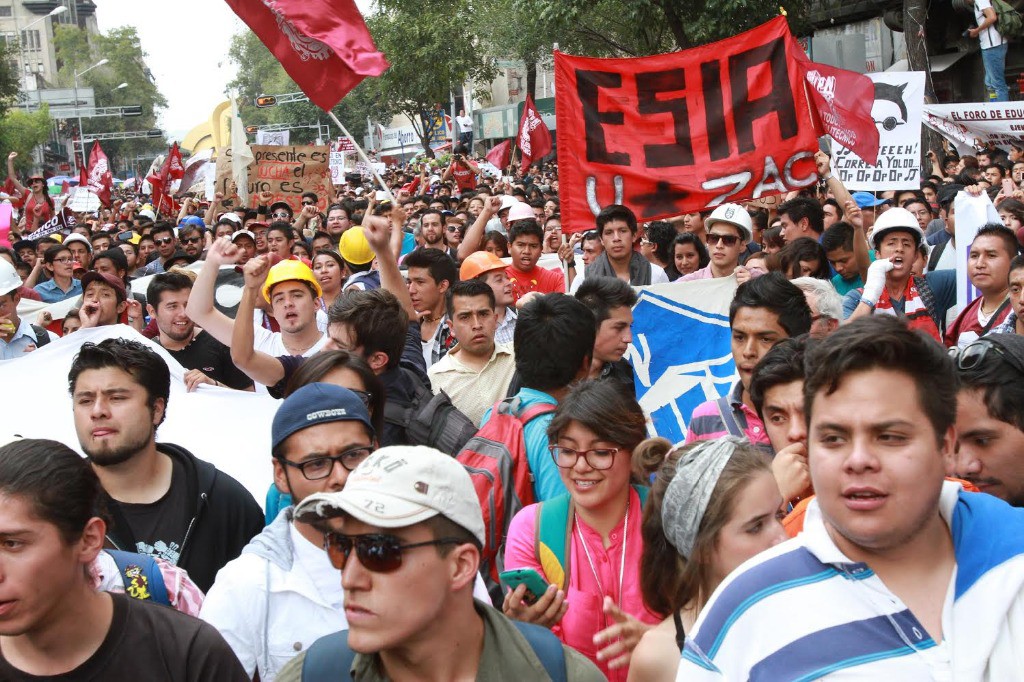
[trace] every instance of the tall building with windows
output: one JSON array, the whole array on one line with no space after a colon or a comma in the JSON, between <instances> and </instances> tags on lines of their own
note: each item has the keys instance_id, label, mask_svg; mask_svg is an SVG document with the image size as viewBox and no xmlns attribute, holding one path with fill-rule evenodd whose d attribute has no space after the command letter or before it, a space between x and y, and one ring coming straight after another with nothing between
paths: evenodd
<instances>
[{"instance_id":1,"label":"tall building with windows","mask_svg":"<svg viewBox=\"0 0 1024 682\"><path fill-rule=\"evenodd\" d=\"M56 81L57 65L54 46L54 28L59 25L76 26L92 34L99 34L96 16L96 4L91 0L0 0L0 42L15 45L14 56L16 69L21 77L22 89L28 91L52 87Z\"/></svg>"}]
</instances>

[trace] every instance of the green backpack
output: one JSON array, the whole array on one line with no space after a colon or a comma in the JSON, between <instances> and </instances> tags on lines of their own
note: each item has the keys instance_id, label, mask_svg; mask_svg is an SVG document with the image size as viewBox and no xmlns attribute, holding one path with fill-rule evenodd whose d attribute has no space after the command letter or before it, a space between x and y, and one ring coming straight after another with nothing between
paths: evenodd
<instances>
[{"instance_id":1,"label":"green backpack","mask_svg":"<svg viewBox=\"0 0 1024 682\"><path fill-rule=\"evenodd\" d=\"M997 19L995 26L1001 36L1005 39L1014 39L1024 37L1024 19L1018 11L1004 0L991 0L992 7L996 13Z\"/></svg>"},{"instance_id":2,"label":"green backpack","mask_svg":"<svg viewBox=\"0 0 1024 682\"><path fill-rule=\"evenodd\" d=\"M539 503L536 515L535 546L535 556L549 582L557 585L561 590L567 590L571 555L572 530L574 511L571 496L567 493ZM641 507L640 514L649 492L648 486L632 485L639 497Z\"/></svg>"}]
</instances>

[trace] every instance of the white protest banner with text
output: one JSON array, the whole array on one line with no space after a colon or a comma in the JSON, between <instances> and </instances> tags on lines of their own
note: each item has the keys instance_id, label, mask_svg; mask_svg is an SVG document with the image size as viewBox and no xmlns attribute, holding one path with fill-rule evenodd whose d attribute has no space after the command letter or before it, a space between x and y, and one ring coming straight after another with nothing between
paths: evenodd
<instances>
[{"instance_id":1,"label":"white protest banner with text","mask_svg":"<svg viewBox=\"0 0 1024 682\"><path fill-rule=\"evenodd\" d=\"M968 103L924 105L924 124L952 142L959 155L974 155L979 147L984 147L991 143L1008 151L1012 143L1024 144L1024 103L1018 102L999 103Z\"/></svg>"},{"instance_id":2,"label":"white protest banner with text","mask_svg":"<svg viewBox=\"0 0 1024 682\"><path fill-rule=\"evenodd\" d=\"M836 142L832 162L833 172L848 189L858 191L879 191L919 187L921 179L921 129L924 100L925 72L880 72L866 75L874 82L874 99L872 114L879 133L879 148L878 163L873 166L864 161L853 152Z\"/></svg>"}]
</instances>

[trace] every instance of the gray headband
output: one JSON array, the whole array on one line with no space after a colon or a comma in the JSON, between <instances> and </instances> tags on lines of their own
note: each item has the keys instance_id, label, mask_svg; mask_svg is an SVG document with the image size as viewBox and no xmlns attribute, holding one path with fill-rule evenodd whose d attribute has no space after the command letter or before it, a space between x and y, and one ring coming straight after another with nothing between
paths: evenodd
<instances>
[{"instance_id":1,"label":"gray headband","mask_svg":"<svg viewBox=\"0 0 1024 682\"><path fill-rule=\"evenodd\" d=\"M699 527L721 473L739 445L749 444L746 439L733 436L726 436L719 439L704 441L692 449L677 462L675 475L667 487L662 502L661 514L664 534L668 540L684 558L689 559L692 553Z\"/></svg>"}]
</instances>

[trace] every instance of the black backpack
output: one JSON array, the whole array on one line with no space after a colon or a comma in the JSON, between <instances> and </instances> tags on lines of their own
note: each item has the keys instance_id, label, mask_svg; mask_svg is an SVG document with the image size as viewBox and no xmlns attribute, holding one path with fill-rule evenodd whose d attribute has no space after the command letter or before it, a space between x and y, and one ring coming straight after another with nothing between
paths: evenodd
<instances>
[{"instance_id":1,"label":"black backpack","mask_svg":"<svg viewBox=\"0 0 1024 682\"><path fill-rule=\"evenodd\" d=\"M34 324L30 324L36 339L36 345L38 349L50 342L49 332L44 328Z\"/></svg>"},{"instance_id":2,"label":"black backpack","mask_svg":"<svg viewBox=\"0 0 1024 682\"><path fill-rule=\"evenodd\" d=\"M384 415L385 421L404 429L409 444L429 446L452 456L456 456L479 429L470 419L453 405L449 397L443 390L434 395L417 374L403 366L401 370L412 395L411 402L404 405L391 400L385 403Z\"/></svg>"}]
</instances>

